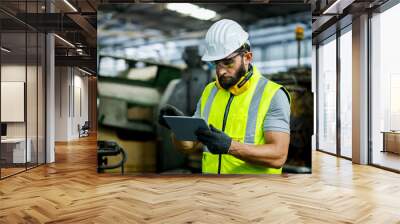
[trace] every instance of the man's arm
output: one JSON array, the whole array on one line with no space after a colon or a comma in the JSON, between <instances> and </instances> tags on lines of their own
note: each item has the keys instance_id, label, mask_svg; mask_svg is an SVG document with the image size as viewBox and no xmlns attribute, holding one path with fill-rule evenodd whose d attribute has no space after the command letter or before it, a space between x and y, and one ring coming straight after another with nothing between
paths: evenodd
<instances>
[{"instance_id":1,"label":"man's arm","mask_svg":"<svg viewBox=\"0 0 400 224\"><path fill-rule=\"evenodd\" d=\"M290 108L289 99L284 90L280 88L273 98L268 112L264 121L264 126L263 128L266 144L262 145L248 145L233 141L230 148L229 153L242 160L253 163L274 168L279 168L283 166L287 158L289 144L290 142Z\"/></svg>"},{"instance_id":2,"label":"man's arm","mask_svg":"<svg viewBox=\"0 0 400 224\"><path fill-rule=\"evenodd\" d=\"M240 143L233 140L229 149L228 153L242 160L259 165L264 166L275 168L279 168L283 166L285 162L287 157L290 139L290 134L283 132L269 131L265 133L266 144L260 145L252 145Z\"/></svg>"}]
</instances>

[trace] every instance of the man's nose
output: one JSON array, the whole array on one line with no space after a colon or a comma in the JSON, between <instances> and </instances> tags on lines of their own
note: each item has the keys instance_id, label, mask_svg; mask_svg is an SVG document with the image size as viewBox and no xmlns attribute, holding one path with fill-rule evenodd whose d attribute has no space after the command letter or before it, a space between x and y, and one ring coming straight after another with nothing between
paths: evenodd
<instances>
[{"instance_id":1,"label":"man's nose","mask_svg":"<svg viewBox=\"0 0 400 224\"><path fill-rule=\"evenodd\" d=\"M227 70L226 72L226 69L222 68L218 68L217 67L216 72L218 76L222 76L226 74Z\"/></svg>"}]
</instances>

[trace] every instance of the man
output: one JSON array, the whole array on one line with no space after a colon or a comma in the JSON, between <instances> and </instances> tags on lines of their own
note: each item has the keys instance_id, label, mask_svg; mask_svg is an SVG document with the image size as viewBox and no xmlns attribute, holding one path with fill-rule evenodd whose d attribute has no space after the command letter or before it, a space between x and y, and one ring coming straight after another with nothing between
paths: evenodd
<instances>
[{"instance_id":1,"label":"man","mask_svg":"<svg viewBox=\"0 0 400 224\"><path fill-rule=\"evenodd\" d=\"M256 67L252 65L252 55L248 39L248 35L239 24L231 20L223 19L213 24L208 30L205 38L206 50L201 60L211 62L215 65L217 77L215 82L208 84L204 90L200 99L194 116L204 118L210 126L210 130L198 130L196 134L199 142L177 141L173 135L173 141L176 147L185 152L191 152L203 149L202 168L202 173L233 174L280 174L287 157L290 138L289 120L290 114L290 97L288 92L281 86L263 77L259 72ZM184 114L172 106L168 105L160 110L159 124L168 127L162 115L180 116Z\"/></svg>"}]
</instances>

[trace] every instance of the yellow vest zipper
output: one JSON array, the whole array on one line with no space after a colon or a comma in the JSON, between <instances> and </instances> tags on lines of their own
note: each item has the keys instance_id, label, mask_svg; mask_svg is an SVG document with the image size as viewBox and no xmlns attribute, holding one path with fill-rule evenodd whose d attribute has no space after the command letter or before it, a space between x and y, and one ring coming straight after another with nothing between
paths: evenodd
<instances>
[{"instance_id":1,"label":"yellow vest zipper","mask_svg":"<svg viewBox=\"0 0 400 224\"><path fill-rule=\"evenodd\" d=\"M226 123L229 112L230 106L234 96L231 92L230 94L230 97L226 106L224 114L223 122L222 126L222 130L223 132L225 131ZM219 154L218 169L218 174L220 174L221 168L221 166L222 154Z\"/></svg>"}]
</instances>

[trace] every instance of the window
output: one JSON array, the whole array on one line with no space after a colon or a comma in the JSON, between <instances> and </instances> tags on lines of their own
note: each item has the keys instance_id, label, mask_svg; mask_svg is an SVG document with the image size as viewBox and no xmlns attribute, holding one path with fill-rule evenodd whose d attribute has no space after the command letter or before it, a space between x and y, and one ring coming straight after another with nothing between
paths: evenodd
<instances>
[{"instance_id":1,"label":"window","mask_svg":"<svg viewBox=\"0 0 400 224\"><path fill-rule=\"evenodd\" d=\"M347 30L343 31L343 33L340 38L340 123L340 144L341 142L340 150L340 154L345 157L352 158L352 94L352 38L351 25Z\"/></svg>"},{"instance_id":2,"label":"window","mask_svg":"<svg viewBox=\"0 0 400 224\"><path fill-rule=\"evenodd\" d=\"M371 19L372 39L371 58L372 62L371 81L371 112L372 162L373 164L387 167L393 169L400 170L400 149L400 131L400 108L398 96L400 95L400 64L398 60L398 52L400 52L400 45L398 41L400 38L400 33L396 28L400 19L400 4L399 4L379 14L374 15Z\"/></svg>"},{"instance_id":3,"label":"window","mask_svg":"<svg viewBox=\"0 0 400 224\"><path fill-rule=\"evenodd\" d=\"M0 25L0 80L2 88L0 95L0 108L1 114L6 115L1 118L2 130L2 140L0 146L0 178L4 178L11 175L18 173L45 163L45 66L45 35L39 31L28 27L21 22L16 20L1 11L0 16L3 22ZM41 5L44 5L45 1L23 2L10 1L5 4L13 8L17 7L21 10L20 17L25 13L42 13ZM9 109L16 104L18 104L17 110ZM15 101L10 100L10 95L15 96ZM6 23L3 21L11 21Z\"/></svg>"},{"instance_id":4,"label":"window","mask_svg":"<svg viewBox=\"0 0 400 224\"><path fill-rule=\"evenodd\" d=\"M336 43L335 36L334 36L318 47L318 53L318 97L318 145L318 149L324 151L332 153L336 153L336 83Z\"/></svg>"}]
</instances>

